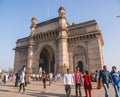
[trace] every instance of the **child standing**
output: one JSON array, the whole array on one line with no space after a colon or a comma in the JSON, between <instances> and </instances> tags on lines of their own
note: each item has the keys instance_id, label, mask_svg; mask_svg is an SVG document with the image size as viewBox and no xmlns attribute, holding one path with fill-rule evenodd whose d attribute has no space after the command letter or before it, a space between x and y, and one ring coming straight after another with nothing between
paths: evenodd
<instances>
[{"instance_id":1,"label":"child standing","mask_svg":"<svg viewBox=\"0 0 120 97\"><path fill-rule=\"evenodd\" d=\"M89 97L93 97L91 96L92 84L92 78L88 71L85 71L85 73L83 77L84 79L84 88L86 96L87 97L88 97L88 91L89 93Z\"/></svg>"}]
</instances>

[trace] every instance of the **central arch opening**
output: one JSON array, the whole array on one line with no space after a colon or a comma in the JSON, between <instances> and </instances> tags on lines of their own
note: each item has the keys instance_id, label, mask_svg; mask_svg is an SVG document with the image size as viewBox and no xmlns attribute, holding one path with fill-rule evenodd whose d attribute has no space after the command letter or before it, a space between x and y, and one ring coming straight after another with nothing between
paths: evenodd
<instances>
[{"instance_id":1,"label":"central arch opening","mask_svg":"<svg viewBox=\"0 0 120 97\"><path fill-rule=\"evenodd\" d=\"M39 58L40 59L39 62L39 68L42 68L42 72L43 70L47 73L51 73L50 72L54 73L54 71L55 59L53 49L49 46L45 46L41 51Z\"/></svg>"}]
</instances>

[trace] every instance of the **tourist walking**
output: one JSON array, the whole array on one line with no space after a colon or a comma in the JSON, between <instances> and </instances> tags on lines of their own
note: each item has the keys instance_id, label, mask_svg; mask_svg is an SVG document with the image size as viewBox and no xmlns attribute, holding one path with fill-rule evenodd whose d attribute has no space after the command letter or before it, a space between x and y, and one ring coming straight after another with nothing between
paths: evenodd
<instances>
[{"instance_id":1,"label":"tourist walking","mask_svg":"<svg viewBox=\"0 0 120 97\"><path fill-rule=\"evenodd\" d=\"M43 86L45 90L46 88L46 72L44 70L42 74Z\"/></svg>"},{"instance_id":2,"label":"tourist walking","mask_svg":"<svg viewBox=\"0 0 120 97\"><path fill-rule=\"evenodd\" d=\"M52 83L53 78L53 74L51 72L48 74L49 84L50 86Z\"/></svg>"},{"instance_id":3,"label":"tourist walking","mask_svg":"<svg viewBox=\"0 0 120 97\"><path fill-rule=\"evenodd\" d=\"M91 96L92 84L92 77L87 70L86 72L85 70L85 73L83 77L84 79L84 88L86 96L84 97L88 97L88 91L89 93L89 97L93 97Z\"/></svg>"},{"instance_id":4,"label":"tourist walking","mask_svg":"<svg viewBox=\"0 0 120 97\"><path fill-rule=\"evenodd\" d=\"M71 97L71 85L74 85L73 75L71 74L69 69L67 69L67 72L64 76L64 84L66 93L66 97Z\"/></svg>"},{"instance_id":5,"label":"tourist walking","mask_svg":"<svg viewBox=\"0 0 120 97\"><path fill-rule=\"evenodd\" d=\"M80 68L78 67L76 67L76 70L74 74L74 79L76 92L76 97L78 97L78 90L79 92L79 96L82 97L81 90L82 77L82 73L80 72Z\"/></svg>"},{"instance_id":6,"label":"tourist walking","mask_svg":"<svg viewBox=\"0 0 120 97\"><path fill-rule=\"evenodd\" d=\"M23 88L23 94L25 91L25 74L23 69L21 69L20 78L20 84L18 93L20 93L22 86Z\"/></svg>"},{"instance_id":7,"label":"tourist walking","mask_svg":"<svg viewBox=\"0 0 120 97\"><path fill-rule=\"evenodd\" d=\"M111 76L113 85L115 92L116 96L114 97L120 97L119 91L120 87L120 74L115 70L117 69L116 66L113 66L112 69L111 74L110 72Z\"/></svg>"},{"instance_id":8,"label":"tourist walking","mask_svg":"<svg viewBox=\"0 0 120 97\"><path fill-rule=\"evenodd\" d=\"M4 80L3 81L5 85L8 79L8 76L6 72L4 74Z\"/></svg>"},{"instance_id":9,"label":"tourist walking","mask_svg":"<svg viewBox=\"0 0 120 97\"><path fill-rule=\"evenodd\" d=\"M15 87L17 87L20 79L20 72L19 71L14 75L16 76L15 83Z\"/></svg>"},{"instance_id":10,"label":"tourist walking","mask_svg":"<svg viewBox=\"0 0 120 97\"><path fill-rule=\"evenodd\" d=\"M99 73L97 69L95 72L95 82L98 82L99 77Z\"/></svg>"},{"instance_id":11,"label":"tourist walking","mask_svg":"<svg viewBox=\"0 0 120 97\"><path fill-rule=\"evenodd\" d=\"M104 64L103 68L104 69L100 71L100 74L98 82L100 82L101 77L102 79L102 81L105 92L105 97L109 97L108 92L109 86L109 82L111 78L109 71L108 71L106 66Z\"/></svg>"}]
</instances>

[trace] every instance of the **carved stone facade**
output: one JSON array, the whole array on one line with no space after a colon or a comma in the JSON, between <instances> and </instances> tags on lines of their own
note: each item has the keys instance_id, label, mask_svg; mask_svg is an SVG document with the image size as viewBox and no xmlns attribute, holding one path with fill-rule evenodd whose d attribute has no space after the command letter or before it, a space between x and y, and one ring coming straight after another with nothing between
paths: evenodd
<instances>
[{"instance_id":1,"label":"carved stone facade","mask_svg":"<svg viewBox=\"0 0 120 97\"><path fill-rule=\"evenodd\" d=\"M95 20L88 21L83 23L75 24L70 25L67 20L65 16L66 11L64 7L60 7L58 11L59 17L40 23L37 23L37 21L36 17L33 17L31 21L31 31L30 36L27 37L22 39L17 40L16 45L15 52L14 71L16 72L22 68L24 66L28 67L27 68L27 72L30 73L38 73L40 67L48 73L51 72L58 73L65 73L67 68L70 68L71 71L74 72L76 66L80 67L81 72L84 72L84 70L89 70L90 72L94 72L95 70L99 70L101 69L104 62L102 48L104 43L103 40L102 35Z\"/></svg>"}]
</instances>

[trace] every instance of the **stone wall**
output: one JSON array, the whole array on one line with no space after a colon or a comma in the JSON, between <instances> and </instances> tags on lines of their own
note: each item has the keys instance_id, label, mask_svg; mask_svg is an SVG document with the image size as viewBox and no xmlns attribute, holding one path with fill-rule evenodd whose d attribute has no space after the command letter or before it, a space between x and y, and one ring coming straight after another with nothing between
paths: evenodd
<instances>
[{"instance_id":1,"label":"stone wall","mask_svg":"<svg viewBox=\"0 0 120 97\"><path fill-rule=\"evenodd\" d=\"M87 42L88 44L88 51L89 65L88 63L90 71L93 72L96 70L100 70L101 69L103 64L101 60L101 56L100 52L101 54L99 46L100 44L99 43L99 39L97 37Z\"/></svg>"},{"instance_id":2,"label":"stone wall","mask_svg":"<svg viewBox=\"0 0 120 97\"><path fill-rule=\"evenodd\" d=\"M68 27L68 36L71 37L78 35L82 35L86 34L97 31L99 30L97 24L95 20L92 20L90 21L78 24L75 24Z\"/></svg>"},{"instance_id":3,"label":"stone wall","mask_svg":"<svg viewBox=\"0 0 120 97\"><path fill-rule=\"evenodd\" d=\"M58 22L53 22L55 23L46 24L41 26L37 28L36 27L35 33L37 34L38 33L42 33L47 32L52 30L56 30L58 27Z\"/></svg>"},{"instance_id":4,"label":"stone wall","mask_svg":"<svg viewBox=\"0 0 120 97\"><path fill-rule=\"evenodd\" d=\"M74 72L76 67L77 66L79 61L82 61L83 63L83 69L86 70L87 70L87 65L86 67L87 62L85 61L87 61L86 56L86 45L84 41L76 41L78 42L75 41L67 43L70 45L68 45L69 59L69 64L71 72Z\"/></svg>"},{"instance_id":5,"label":"stone wall","mask_svg":"<svg viewBox=\"0 0 120 97\"><path fill-rule=\"evenodd\" d=\"M16 73L21 70L24 65L27 66L28 53L28 49L26 48L22 49L20 49L15 51L15 55L14 68L14 73Z\"/></svg>"}]
</instances>

